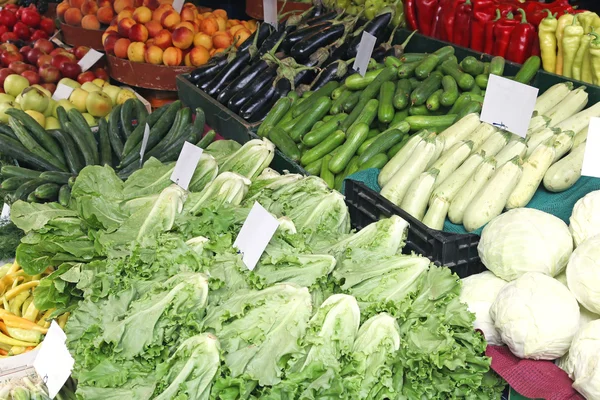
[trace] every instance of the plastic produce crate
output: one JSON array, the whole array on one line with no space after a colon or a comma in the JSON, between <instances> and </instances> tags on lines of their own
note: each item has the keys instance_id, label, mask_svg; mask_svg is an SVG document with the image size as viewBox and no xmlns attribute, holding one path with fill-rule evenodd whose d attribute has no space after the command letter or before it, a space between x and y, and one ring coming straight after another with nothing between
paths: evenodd
<instances>
[{"instance_id":1,"label":"plastic produce crate","mask_svg":"<svg viewBox=\"0 0 600 400\"><path fill-rule=\"evenodd\" d=\"M370 224L383 218L387 218L393 215L398 215L409 223L408 237L403 252L408 253L415 252L428 257L433 263L449 267L462 278L481 272L486 270L480 260L477 250L477 246L479 242L479 236L474 234L457 234L434 230L429 228L376 192L359 182L346 179L344 193L350 213L352 227L359 230Z\"/></svg>"}]
</instances>

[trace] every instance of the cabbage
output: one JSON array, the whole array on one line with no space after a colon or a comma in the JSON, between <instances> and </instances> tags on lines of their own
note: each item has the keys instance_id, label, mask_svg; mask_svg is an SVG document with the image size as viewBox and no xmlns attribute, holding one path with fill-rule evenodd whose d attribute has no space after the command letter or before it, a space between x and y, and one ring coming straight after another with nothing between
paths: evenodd
<instances>
[{"instance_id":1,"label":"cabbage","mask_svg":"<svg viewBox=\"0 0 600 400\"><path fill-rule=\"evenodd\" d=\"M530 272L507 284L499 293L490 310L490 314L503 341L515 355L521 358L553 360L564 355L569 348L572 339L577 331L580 317L579 307L573 294L557 280L540 273Z\"/></svg>"},{"instance_id":2,"label":"cabbage","mask_svg":"<svg viewBox=\"0 0 600 400\"><path fill-rule=\"evenodd\" d=\"M567 276L568 287L582 305L590 311L594 313L600 314L600 235L598 235L586 240L574 251L569 261L566 274Z\"/></svg>"},{"instance_id":3,"label":"cabbage","mask_svg":"<svg viewBox=\"0 0 600 400\"><path fill-rule=\"evenodd\" d=\"M571 371L570 376L574 380L573 387L588 399L600 399L600 320L596 320L588 323L577 332L572 342L567 363L567 369Z\"/></svg>"},{"instance_id":4,"label":"cabbage","mask_svg":"<svg viewBox=\"0 0 600 400\"><path fill-rule=\"evenodd\" d=\"M566 266L573 249L573 241L566 224L556 217L535 209L523 208L510 210L491 221L483 230L478 247L478 252L483 264L497 276L510 282L528 272L539 272L553 277L559 274Z\"/></svg>"},{"instance_id":5,"label":"cabbage","mask_svg":"<svg viewBox=\"0 0 600 400\"><path fill-rule=\"evenodd\" d=\"M580 311L580 317L579 326L580 328L587 323L597 319L600 319L600 315L593 313L580 304L579 303ZM566 287L568 288L566 271L565 271L554 278L556 279Z\"/></svg>"},{"instance_id":6,"label":"cabbage","mask_svg":"<svg viewBox=\"0 0 600 400\"><path fill-rule=\"evenodd\" d=\"M238 150L230 155L221 162L219 162L219 170L235 172L249 179L253 179L261 174L265 168L269 166L274 157L275 151L275 145L267 139L264 138L251 140L246 143Z\"/></svg>"},{"instance_id":7,"label":"cabbage","mask_svg":"<svg viewBox=\"0 0 600 400\"><path fill-rule=\"evenodd\" d=\"M570 220L570 224L569 228L572 234L576 248L587 239L600 233L600 191L595 191L589 193L575 203Z\"/></svg>"},{"instance_id":8,"label":"cabbage","mask_svg":"<svg viewBox=\"0 0 600 400\"><path fill-rule=\"evenodd\" d=\"M474 328L482 331L488 343L492 345L503 345L500 335L494 326L494 323L490 316L489 311L492 304L500 291L507 283L507 282L497 277L490 271L486 271L481 273L462 279L462 288L460 300L468 305L469 311L475 313L476 317L474 324Z\"/></svg>"}]
</instances>

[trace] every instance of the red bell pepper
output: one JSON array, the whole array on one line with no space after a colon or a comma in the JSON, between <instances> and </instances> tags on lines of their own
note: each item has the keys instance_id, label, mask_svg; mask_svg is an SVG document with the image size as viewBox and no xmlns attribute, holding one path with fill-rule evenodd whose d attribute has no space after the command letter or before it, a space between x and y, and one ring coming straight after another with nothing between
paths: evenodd
<instances>
[{"instance_id":1,"label":"red bell pepper","mask_svg":"<svg viewBox=\"0 0 600 400\"><path fill-rule=\"evenodd\" d=\"M507 50L510 43L512 31L520 23L514 19L512 13L510 13L505 17L501 17L494 27L494 45L492 54L499 56L506 57Z\"/></svg>"},{"instance_id":2,"label":"red bell pepper","mask_svg":"<svg viewBox=\"0 0 600 400\"><path fill-rule=\"evenodd\" d=\"M411 30L417 30L418 28L416 13L415 0L405 0L404 3L404 8L406 19L408 25Z\"/></svg>"},{"instance_id":3,"label":"red bell pepper","mask_svg":"<svg viewBox=\"0 0 600 400\"><path fill-rule=\"evenodd\" d=\"M520 22L512 31L510 38L510 42L507 49L505 57L509 60L521 64L531 55L534 39L537 35L536 28L531 24L527 20L525 11L522 9L518 9L518 11L522 17Z\"/></svg>"},{"instance_id":4,"label":"red bell pepper","mask_svg":"<svg viewBox=\"0 0 600 400\"><path fill-rule=\"evenodd\" d=\"M444 8L441 16L440 17L442 21L442 28L441 39L449 42L454 43L454 31L456 11L458 5L466 0L442 0L443 8Z\"/></svg>"},{"instance_id":5,"label":"red bell pepper","mask_svg":"<svg viewBox=\"0 0 600 400\"><path fill-rule=\"evenodd\" d=\"M456 10L455 18L454 39L454 43L460 46L469 47L470 41L471 21L472 5L471 0L467 0L458 6Z\"/></svg>"},{"instance_id":6,"label":"red bell pepper","mask_svg":"<svg viewBox=\"0 0 600 400\"><path fill-rule=\"evenodd\" d=\"M536 27L538 27L542 20L547 17L548 13L549 10L546 8L541 10L530 13L526 12L528 21L533 25Z\"/></svg>"},{"instance_id":7,"label":"red bell pepper","mask_svg":"<svg viewBox=\"0 0 600 400\"><path fill-rule=\"evenodd\" d=\"M494 19L495 13L495 7L491 4L481 5L483 4L474 1L471 28L470 46L474 50L482 52L484 51L486 40L486 24Z\"/></svg>"},{"instance_id":8,"label":"red bell pepper","mask_svg":"<svg viewBox=\"0 0 600 400\"><path fill-rule=\"evenodd\" d=\"M442 30L442 26L443 22L441 18L443 13L443 5L444 1L443 0L439 0L435 14L430 35L431 36L435 38L441 38Z\"/></svg>"},{"instance_id":9,"label":"red bell pepper","mask_svg":"<svg viewBox=\"0 0 600 400\"><path fill-rule=\"evenodd\" d=\"M430 36L431 34L433 23L438 4L438 0L416 0L417 21L418 25L418 29L425 35Z\"/></svg>"},{"instance_id":10,"label":"red bell pepper","mask_svg":"<svg viewBox=\"0 0 600 400\"><path fill-rule=\"evenodd\" d=\"M499 9L496 9L496 16L493 20L486 22L485 29L485 34L484 49L483 51L488 54L492 54L493 50L494 42L494 30L496 23L501 19L501 13Z\"/></svg>"}]
</instances>

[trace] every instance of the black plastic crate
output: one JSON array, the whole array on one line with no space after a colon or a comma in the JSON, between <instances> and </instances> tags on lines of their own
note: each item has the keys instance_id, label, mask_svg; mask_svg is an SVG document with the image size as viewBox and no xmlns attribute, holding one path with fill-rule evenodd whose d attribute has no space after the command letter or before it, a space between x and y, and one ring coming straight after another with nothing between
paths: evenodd
<instances>
[{"instance_id":1,"label":"black plastic crate","mask_svg":"<svg viewBox=\"0 0 600 400\"><path fill-rule=\"evenodd\" d=\"M480 237L474 234L457 234L440 231L429 228L376 192L359 182L350 180L345 180L345 190L346 204L348 205L353 229L359 230L370 224L383 218L387 218L393 215L398 215L409 223L408 237L403 252L409 254L413 252L426 256L435 264L449 267L462 278L485 271L486 269L481 262L477 250Z\"/></svg>"}]
</instances>

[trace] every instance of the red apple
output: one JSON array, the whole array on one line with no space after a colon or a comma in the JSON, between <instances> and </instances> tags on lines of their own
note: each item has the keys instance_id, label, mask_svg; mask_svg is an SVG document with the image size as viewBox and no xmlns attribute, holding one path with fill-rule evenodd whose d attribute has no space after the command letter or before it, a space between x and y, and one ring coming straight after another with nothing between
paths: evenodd
<instances>
[{"instance_id":1,"label":"red apple","mask_svg":"<svg viewBox=\"0 0 600 400\"><path fill-rule=\"evenodd\" d=\"M30 64L37 65L37 62L40 57L41 56L45 54L43 51L37 48L32 48L27 54L27 60Z\"/></svg>"},{"instance_id":2,"label":"red apple","mask_svg":"<svg viewBox=\"0 0 600 400\"><path fill-rule=\"evenodd\" d=\"M8 66L11 62L16 61L23 61L23 59L22 55L18 52L8 51L4 51L0 57L0 59L3 65Z\"/></svg>"},{"instance_id":3,"label":"red apple","mask_svg":"<svg viewBox=\"0 0 600 400\"><path fill-rule=\"evenodd\" d=\"M21 61L12 61L8 66L8 68L15 72L16 74L20 74L25 71L27 70L27 65L25 62Z\"/></svg>"},{"instance_id":4,"label":"red apple","mask_svg":"<svg viewBox=\"0 0 600 400\"><path fill-rule=\"evenodd\" d=\"M1 45L0 43L0 48L8 51L12 51L16 52L20 50L18 48L15 44L11 43L2 43Z\"/></svg>"},{"instance_id":5,"label":"red apple","mask_svg":"<svg viewBox=\"0 0 600 400\"><path fill-rule=\"evenodd\" d=\"M30 85L39 84L40 80L40 77L38 73L36 72L27 70L21 73L21 77L22 76L29 80Z\"/></svg>"},{"instance_id":6,"label":"red apple","mask_svg":"<svg viewBox=\"0 0 600 400\"><path fill-rule=\"evenodd\" d=\"M21 22L17 22L14 27L13 31L17 36L19 38L23 40L29 40L31 36L31 33L29 28L25 23Z\"/></svg>"},{"instance_id":7,"label":"red apple","mask_svg":"<svg viewBox=\"0 0 600 400\"><path fill-rule=\"evenodd\" d=\"M12 32L6 32L0 36L0 41L5 42L11 41L15 41L19 39L16 33Z\"/></svg>"},{"instance_id":8,"label":"red apple","mask_svg":"<svg viewBox=\"0 0 600 400\"><path fill-rule=\"evenodd\" d=\"M31 36L31 41L35 41L41 39L46 39L49 37L47 33L44 30L36 29Z\"/></svg>"},{"instance_id":9,"label":"red apple","mask_svg":"<svg viewBox=\"0 0 600 400\"><path fill-rule=\"evenodd\" d=\"M68 54L68 53L64 48L58 47L57 47L49 53L51 56L55 56L59 54Z\"/></svg>"},{"instance_id":10,"label":"red apple","mask_svg":"<svg viewBox=\"0 0 600 400\"><path fill-rule=\"evenodd\" d=\"M17 17L14 12L7 10L9 9L4 9L0 11L0 24L3 25L7 26L8 28L12 28L17 22Z\"/></svg>"},{"instance_id":11,"label":"red apple","mask_svg":"<svg viewBox=\"0 0 600 400\"><path fill-rule=\"evenodd\" d=\"M39 74L41 78L41 80L45 83L56 83L61 77L61 75L59 69L51 65L49 66L44 66L39 69Z\"/></svg>"},{"instance_id":12,"label":"red apple","mask_svg":"<svg viewBox=\"0 0 600 400\"><path fill-rule=\"evenodd\" d=\"M85 56L90 49L89 47L85 46L77 46L76 48L75 46L73 53L77 59L78 60L79 60Z\"/></svg>"},{"instance_id":13,"label":"red apple","mask_svg":"<svg viewBox=\"0 0 600 400\"><path fill-rule=\"evenodd\" d=\"M0 36L5 33L9 31L9 28L5 25L0 25Z\"/></svg>"},{"instance_id":14,"label":"red apple","mask_svg":"<svg viewBox=\"0 0 600 400\"><path fill-rule=\"evenodd\" d=\"M30 46L24 46L20 48L19 51L24 58L25 59L27 59L27 56L28 52L33 48Z\"/></svg>"},{"instance_id":15,"label":"red apple","mask_svg":"<svg viewBox=\"0 0 600 400\"><path fill-rule=\"evenodd\" d=\"M36 64L39 67L41 67L45 65L52 65L52 61L53 57L50 55L46 54L39 57Z\"/></svg>"},{"instance_id":16,"label":"red apple","mask_svg":"<svg viewBox=\"0 0 600 400\"><path fill-rule=\"evenodd\" d=\"M43 83L40 85L52 93L56 90L56 86L58 86L54 83Z\"/></svg>"},{"instance_id":17,"label":"red apple","mask_svg":"<svg viewBox=\"0 0 600 400\"><path fill-rule=\"evenodd\" d=\"M102 79L108 82L110 78L109 77L108 73L106 72L104 68L96 68L94 71L96 78Z\"/></svg>"},{"instance_id":18,"label":"red apple","mask_svg":"<svg viewBox=\"0 0 600 400\"><path fill-rule=\"evenodd\" d=\"M56 28L54 22L51 18L43 17L40 22L39 27L43 30L49 35L53 34L53 33Z\"/></svg>"},{"instance_id":19,"label":"red apple","mask_svg":"<svg viewBox=\"0 0 600 400\"><path fill-rule=\"evenodd\" d=\"M0 70L0 86L2 86L3 88L4 82L4 81L8 75L15 74L13 73L15 72L8 68L3 68L1 69Z\"/></svg>"},{"instance_id":20,"label":"red apple","mask_svg":"<svg viewBox=\"0 0 600 400\"><path fill-rule=\"evenodd\" d=\"M82 84L86 82L90 82L97 78L96 77L92 71L85 71L87 72L82 72L82 73L78 75L77 80L80 84Z\"/></svg>"},{"instance_id":21,"label":"red apple","mask_svg":"<svg viewBox=\"0 0 600 400\"><path fill-rule=\"evenodd\" d=\"M47 54L51 53L54 49L54 45L50 40L44 39L39 39L34 43L34 48L40 49L42 51Z\"/></svg>"},{"instance_id":22,"label":"red apple","mask_svg":"<svg viewBox=\"0 0 600 400\"><path fill-rule=\"evenodd\" d=\"M82 73L82 70L79 64L72 62L64 62L59 69L63 76L68 78L75 79Z\"/></svg>"},{"instance_id":23,"label":"red apple","mask_svg":"<svg viewBox=\"0 0 600 400\"><path fill-rule=\"evenodd\" d=\"M53 57L52 64L53 66L60 69L63 63L70 62L72 61L69 57L64 54L60 54Z\"/></svg>"},{"instance_id":24,"label":"red apple","mask_svg":"<svg viewBox=\"0 0 600 400\"><path fill-rule=\"evenodd\" d=\"M23 22L28 26L32 28L37 28L41 20L41 16L40 15L36 9L25 9L21 14L20 18L22 22Z\"/></svg>"},{"instance_id":25,"label":"red apple","mask_svg":"<svg viewBox=\"0 0 600 400\"><path fill-rule=\"evenodd\" d=\"M38 67L30 64L28 64L26 62L25 66L26 70L32 71L37 73L38 71Z\"/></svg>"}]
</instances>

